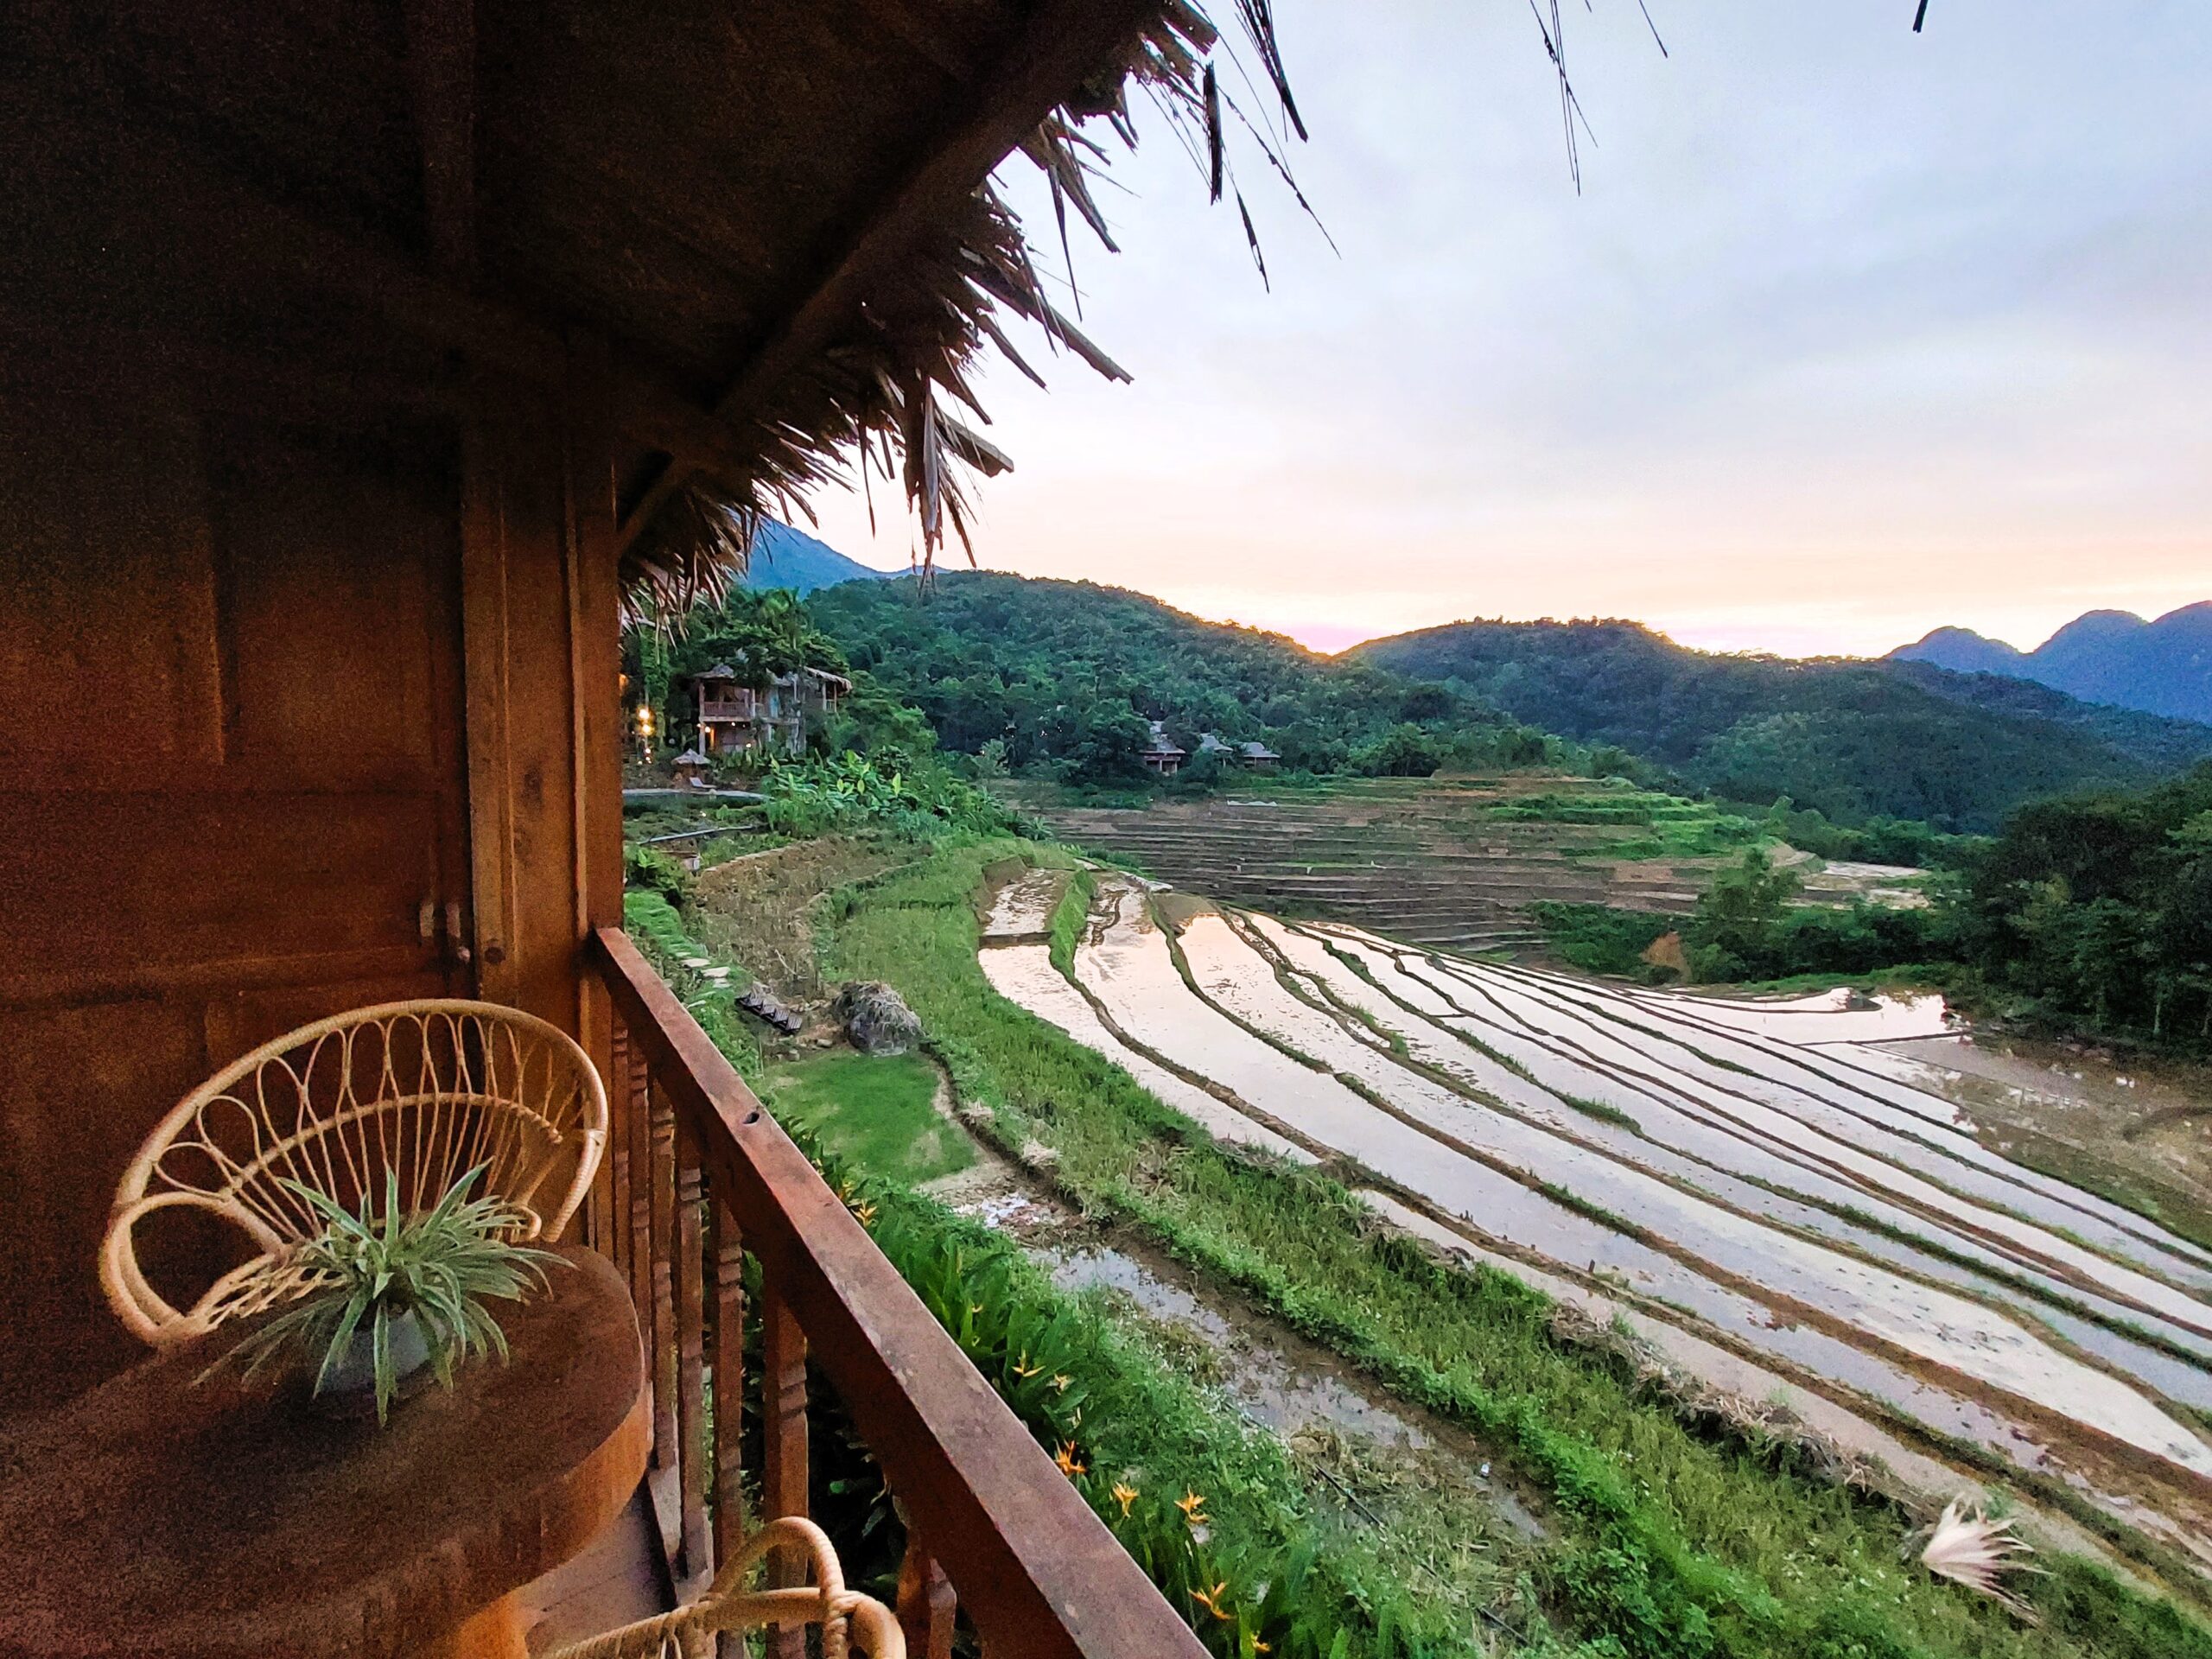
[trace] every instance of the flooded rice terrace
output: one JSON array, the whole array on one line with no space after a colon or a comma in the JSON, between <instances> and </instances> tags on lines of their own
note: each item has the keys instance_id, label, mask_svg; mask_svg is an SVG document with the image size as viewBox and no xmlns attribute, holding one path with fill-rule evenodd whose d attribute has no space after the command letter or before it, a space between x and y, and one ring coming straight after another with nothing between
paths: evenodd
<instances>
[{"instance_id":1,"label":"flooded rice terrace","mask_svg":"<svg viewBox=\"0 0 2212 1659\"><path fill-rule=\"evenodd\" d=\"M1116 1062L1211 1134L1301 1160L1326 1160L1397 1223L1620 1325L1714 1389L1796 1402L1797 1416L1924 1490L1961 1475L1966 1443L2021 1471L2062 1480L2100 1509L2212 1561L2212 1255L2117 1204L2010 1160L1980 1138L1940 1062L1949 1030L1940 998L1733 1001L1619 986L1406 946L1351 928L1218 910L1130 878L1103 874L1070 980L1053 966L1043 933L1065 876L1038 871L1000 890L984 927L982 968L1001 993Z\"/></svg>"}]
</instances>

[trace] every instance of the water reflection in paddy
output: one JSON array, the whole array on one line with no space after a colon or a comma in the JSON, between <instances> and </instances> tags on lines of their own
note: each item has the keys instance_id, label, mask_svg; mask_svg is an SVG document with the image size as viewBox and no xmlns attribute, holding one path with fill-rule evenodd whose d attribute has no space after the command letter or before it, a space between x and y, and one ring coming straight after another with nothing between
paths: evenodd
<instances>
[{"instance_id":1,"label":"water reflection in paddy","mask_svg":"<svg viewBox=\"0 0 2212 1659\"><path fill-rule=\"evenodd\" d=\"M1129 1040L1122 1044L1035 944L987 949L985 969L1001 991L1160 1087L1179 1109L1249 1138L1262 1118L1291 1140L1344 1154L1503 1252L1594 1281L1809 1378L2081 1483L2118 1514L2133 1505L2108 1463L2114 1441L2212 1480L2212 1449L2155 1395L2212 1408L2212 1370L2097 1320L2133 1322L2174 1347L2212 1354L2198 1255L2127 1211L2010 1164L1954 1126L1955 1109L1859 1058L1866 1036L1930 1021L1925 1006L1891 1017L1823 1002L1773 1008L1621 992L1569 978L1428 956L1349 931L1198 912L1181 929L1186 985L1143 891L1108 878L1074 964L1078 982ZM2050 1433L2056 1411L2109 1440ZM2069 1353L2051 1332L2127 1374L2125 1379ZM1222 1088L1225 1101L1195 1088L1167 1065Z\"/></svg>"}]
</instances>

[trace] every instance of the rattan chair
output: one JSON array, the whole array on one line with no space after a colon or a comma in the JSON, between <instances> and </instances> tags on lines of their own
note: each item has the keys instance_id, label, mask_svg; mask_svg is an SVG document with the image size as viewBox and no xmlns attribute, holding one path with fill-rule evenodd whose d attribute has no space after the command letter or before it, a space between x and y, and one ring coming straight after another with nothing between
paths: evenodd
<instances>
[{"instance_id":1,"label":"rattan chair","mask_svg":"<svg viewBox=\"0 0 2212 1659\"><path fill-rule=\"evenodd\" d=\"M746 1631L776 1624L819 1624L821 1659L845 1659L855 1646L870 1659L906 1659L903 1631L888 1609L879 1600L846 1589L838 1560L822 1530L808 1519L787 1517L765 1522L753 1531L700 1599L684 1608L554 1649L542 1659L713 1659L717 1633ZM811 1586L747 1591L742 1586L762 1554L777 1547L805 1550L815 1581Z\"/></svg>"},{"instance_id":2,"label":"rattan chair","mask_svg":"<svg viewBox=\"0 0 2212 1659\"><path fill-rule=\"evenodd\" d=\"M552 1024L517 1010L472 1001L433 999L367 1007L306 1025L248 1053L193 1090L162 1121L130 1166L118 1190L99 1261L103 1287L118 1318L143 1341L163 1347L202 1335L225 1320L264 1311L314 1288L313 1274L296 1262L296 1246L323 1230L313 1210L284 1181L314 1189L353 1209L365 1193L381 1209L388 1172L396 1173L408 1211L429 1208L468 1169L487 1166L473 1195L501 1197L523 1214L515 1237L556 1241L586 1195L607 1141L608 1111L603 1084L582 1047ZM165 1300L142 1273L135 1233L146 1217L175 1209L207 1212L245 1233L256 1254L223 1274L182 1313Z\"/></svg>"}]
</instances>

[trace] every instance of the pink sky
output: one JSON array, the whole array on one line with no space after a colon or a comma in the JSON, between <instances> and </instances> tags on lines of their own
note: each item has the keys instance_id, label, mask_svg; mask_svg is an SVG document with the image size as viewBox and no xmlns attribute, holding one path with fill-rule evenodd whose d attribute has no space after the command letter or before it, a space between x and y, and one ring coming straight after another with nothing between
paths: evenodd
<instances>
[{"instance_id":1,"label":"pink sky","mask_svg":"<svg viewBox=\"0 0 2212 1659\"><path fill-rule=\"evenodd\" d=\"M1554 86L1531 22L1511 8L1278 0L1281 35L1313 141L1293 158L1341 254L1333 253L1248 150L1239 176L1266 247L1272 291L1255 278L1232 208L1210 209L1182 152L1156 134L1103 196L1124 253L1075 245L1084 327L1136 376L1114 386L1025 338L1051 391L995 369L980 387L1016 472L983 485L979 557L990 569L1116 582L1198 613L1286 631L1319 648L1469 616L1629 615L1707 648L1878 653L1948 622L2030 646L2086 608L2157 613L2212 592L2212 6L2150 9L2118 30L2102 11L2053 0L1943 0L1917 37L1885 7L1785 8L1745 0L1651 7L1671 54L1660 59L1634 8L1571 14L1577 92L1602 145L1584 147L1582 194L1566 177ZM820 499L824 540L879 566L906 563L909 531L893 512L873 538L857 495ZM1054 253L1049 211L1024 197Z\"/></svg>"}]
</instances>

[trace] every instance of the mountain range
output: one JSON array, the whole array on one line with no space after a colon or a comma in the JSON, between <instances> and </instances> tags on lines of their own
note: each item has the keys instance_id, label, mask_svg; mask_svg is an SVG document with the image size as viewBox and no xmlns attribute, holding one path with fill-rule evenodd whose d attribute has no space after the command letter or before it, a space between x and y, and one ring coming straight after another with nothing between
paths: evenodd
<instances>
[{"instance_id":1,"label":"mountain range","mask_svg":"<svg viewBox=\"0 0 2212 1659\"><path fill-rule=\"evenodd\" d=\"M1462 622L1383 639L1329 658L1278 637L1200 620L1135 592L1002 575L946 572L929 595L782 524L763 524L745 586L814 594L809 610L850 660L927 716L947 747L970 751L992 736L1009 737L1017 759L1090 741L1066 721L1166 719L1173 730L1266 740L1291 766L1333 770L1398 721L1415 721L1449 746L1457 733L1491 749L1509 737L1499 721L1627 752L1689 786L1741 803L1789 798L1847 824L1887 817L1985 833L2023 802L2086 788L2138 786L2212 755L2212 726L2167 710L2196 709L2211 716L2212 603L2190 607L2150 623L2114 612L2085 616L2030 654L1959 629L1942 630L1886 658L1796 660L1694 652L1632 621Z\"/></svg>"},{"instance_id":2,"label":"mountain range","mask_svg":"<svg viewBox=\"0 0 2212 1659\"><path fill-rule=\"evenodd\" d=\"M2212 726L2082 701L2038 683L1910 660L1796 660L1694 652L1630 620L1513 622L1465 621L1367 643L1349 655L1405 677L1445 683L1532 724L1587 743L1612 744L1729 800L1759 803L1784 794L1847 823L1879 816L1923 820L1948 830L1989 831L2013 807L2034 798L2089 788L2138 785L2212 754Z\"/></svg>"},{"instance_id":3,"label":"mountain range","mask_svg":"<svg viewBox=\"0 0 2212 1659\"><path fill-rule=\"evenodd\" d=\"M2176 609L2150 621L2122 610L2094 610L2067 624L2036 649L2027 652L1961 627L1942 627L1891 653L1889 660L1924 663L1960 673L1995 675L2038 683L2080 700L2198 721L2212 721L2212 601Z\"/></svg>"},{"instance_id":4,"label":"mountain range","mask_svg":"<svg viewBox=\"0 0 2212 1659\"><path fill-rule=\"evenodd\" d=\"M741 584L749 590L788 589L803 597L820 589L853 580L880 580L906 573L883 570L861 563L803 531L777 521L763 519L753 540L751 562Z\"/></svg>"}]
</instances>

